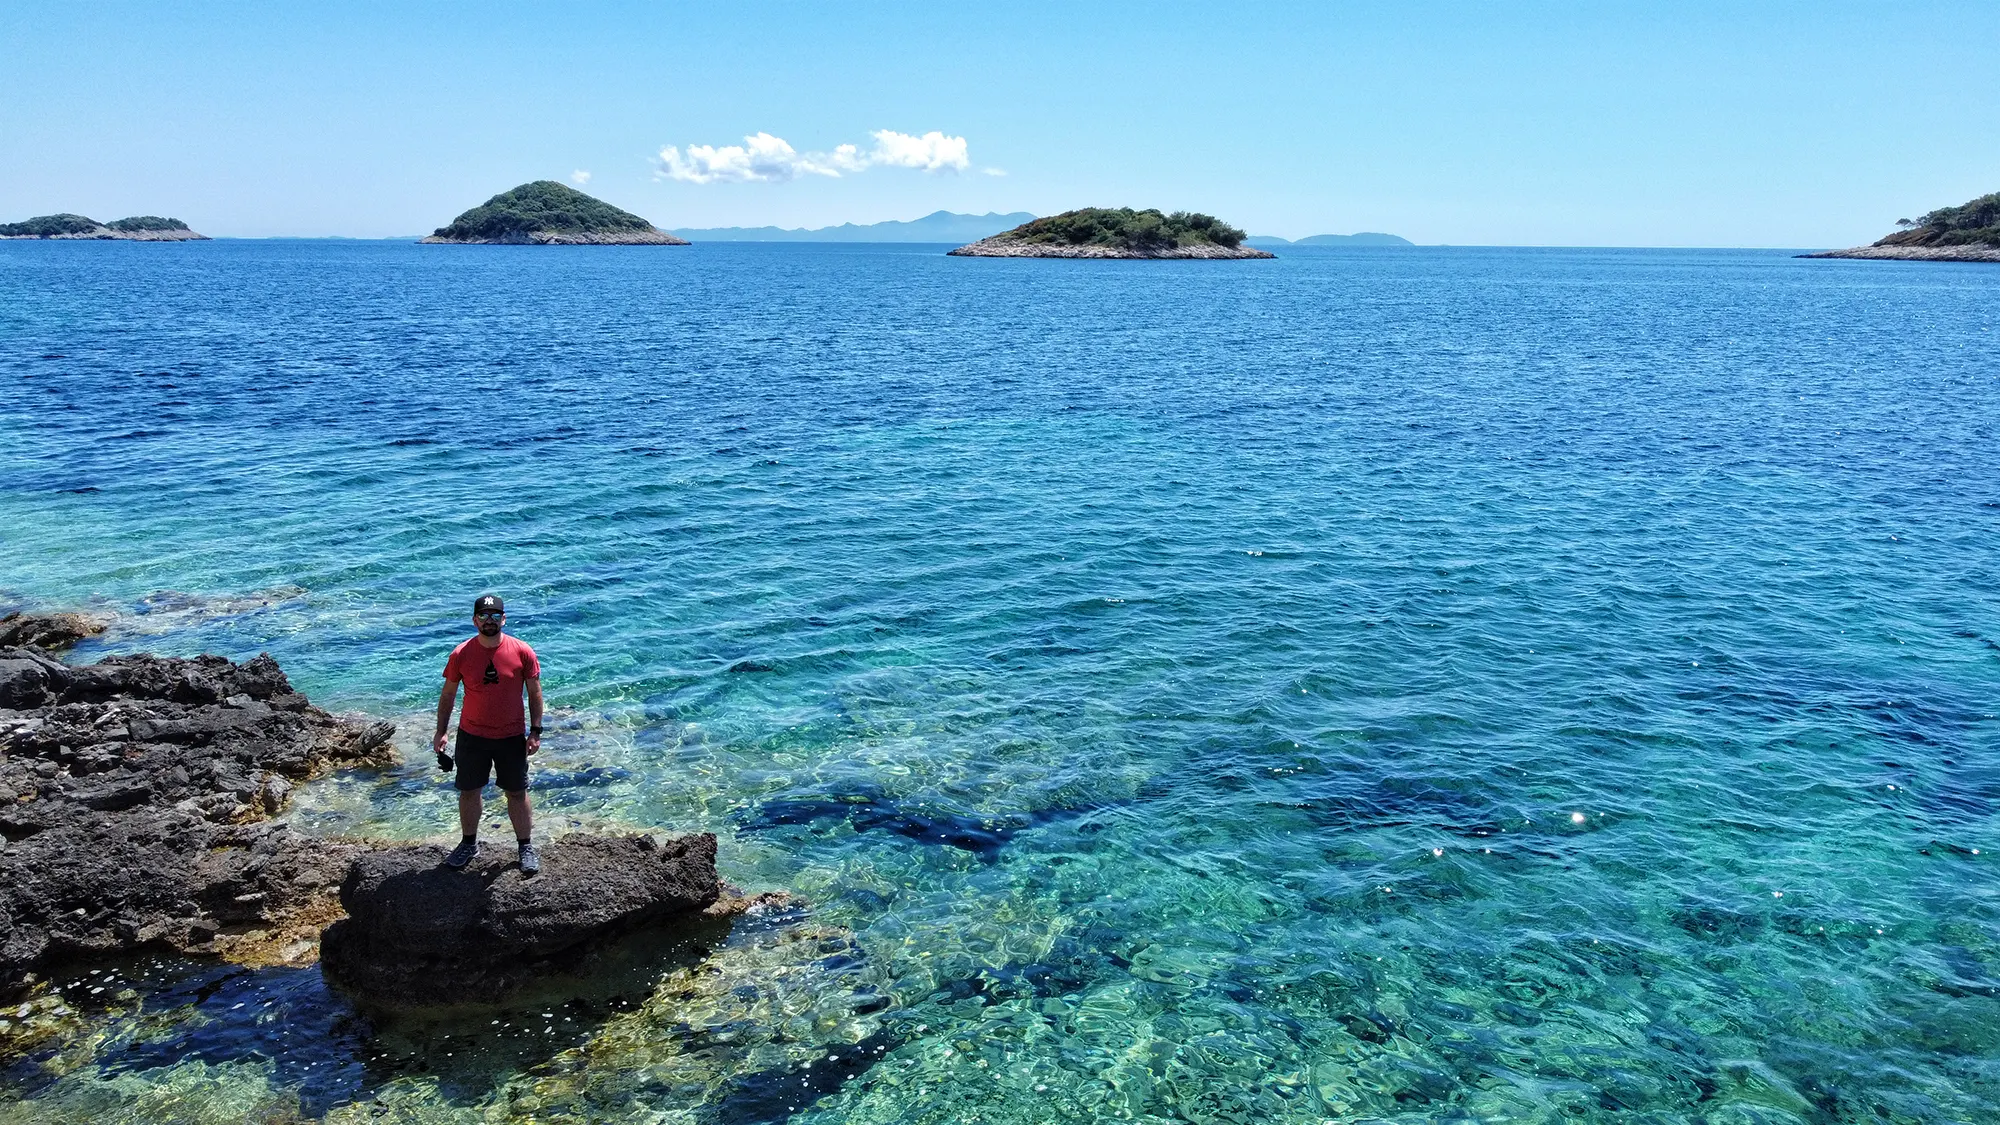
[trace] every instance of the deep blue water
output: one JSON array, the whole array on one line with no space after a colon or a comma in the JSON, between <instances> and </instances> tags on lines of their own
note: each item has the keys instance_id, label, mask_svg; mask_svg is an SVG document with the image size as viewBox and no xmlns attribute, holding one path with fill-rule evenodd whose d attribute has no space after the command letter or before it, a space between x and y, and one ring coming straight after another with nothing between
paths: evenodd
<instances>
[{"instance_id":1,"label":"deep blue water","mask_svg":"<svg viewBox=\"0 0 2000 1125\"><path fill-rule=\"evenodd\" d=\"M537 765L543 826L717 831L728 879L804 895L804 914L741 933L633 1007L583 1017L543 1051L356 1022L307 970L254 975L206 996L177 977L88 1018L91 1047L11 1063L0 1116L242 1120L252 1112L448 1120L487 1114L668 1121L1494 1121L1920 1122L2000 1120L2000 424L2000 270L1965 265L1800 261L1775 252L1457 249L1292 251L1269 263L1146 263L947 259L938 247L470 248L331 242L0 245L0 597L25 605L96 605L118 624L77 658L118 651L273 653L317 703L402 720L410 767L308 786L292 816L325 832L447 837L451 796L417 753L443 659L483 590L507 597L511 628L541 653L557 730ZM383 1065L448 1041L465 1045L428 1068Z\"/></svg>"}]
</instances>

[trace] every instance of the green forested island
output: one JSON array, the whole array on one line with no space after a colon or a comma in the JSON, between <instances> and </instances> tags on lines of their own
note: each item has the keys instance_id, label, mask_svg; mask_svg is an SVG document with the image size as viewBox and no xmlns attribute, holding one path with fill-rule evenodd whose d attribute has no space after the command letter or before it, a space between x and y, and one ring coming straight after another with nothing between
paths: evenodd
<instances>
[{"instance_id":1,"label":"green forested island","mask_svg":"<svg viewBox=\"0 0 2000 1125\"><path fill-rule=\"evenodd\" d=\"M2000 193L1990 193L1954 207L1943 207L1927 213L1917 220L1898 220L1899 230L1865 247L1808 255L1804 257L2000 262Z\"/></svg>"},{"instance_id":2,"label":"green forested island","mask_svg":"<svg viewBox=\"0 0 2000 1125\"><path fill-rule=\"evenodd\" d=\"M657 229L646 220L553 180L531 182L495 196L462 214L421 241L432 244L624 244L687 245L685 240Z\"/></svg>"},{"instance_id":3,"label":"green forested island","mask_svg":"<svg viewBox=\"0 0 2000 1125\"><path fill-rule=\"evenodd\" d=\"M162 241L206 240L206 236L194 232L181 220L156 216L135 216L103 223L72 212L33 217L18 223L0 224L0 238L23 239Z\"/></svg>"},{"instance_id":4,"label":"green forested island","mask_svg":"<svg viewBox=\"0 0 2000 1125\"><path fill-rule=\"evenodd\" d=\"M1010 230L950 251L953 256L1216 259L1237 258L1271 258L1275 255L1243 245L1246 233L1207 214L1179 211L1168 214L1155 209L1107 208L1084 208L1029 221Z\"/></svg>"}]
</instances>

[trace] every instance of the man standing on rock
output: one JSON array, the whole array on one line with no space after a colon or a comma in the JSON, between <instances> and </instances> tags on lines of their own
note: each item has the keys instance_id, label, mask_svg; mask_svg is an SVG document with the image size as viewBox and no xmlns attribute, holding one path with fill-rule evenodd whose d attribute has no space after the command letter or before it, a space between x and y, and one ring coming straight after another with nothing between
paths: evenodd
<instances>
[{"instance_id":1,"label":"man standing on rock","mask_svg":"<svg viewBox=\"0 0 2000 1125\"><path fill-rule=\"evenodd\" d=\"M453 770L455 760L445 752L448 725L461 682L467 693L457 735L456 780L462 841L446 860L449 867L462 868L478 854L477 832L483 809L482 791L493 774L506 795L508 814L519 845L519 867L525 876L539 871L539 858L532 843L532 816L527 793L527 758L539 749L544 708L538 659L529 645L503 633L505 614L502 599L490 593L475 600L473 615L478 634L455 647L445 666L433 745L440 769ZM527 733L523 734L523 693L527 702Z\"/></svg>"}]
</instances>

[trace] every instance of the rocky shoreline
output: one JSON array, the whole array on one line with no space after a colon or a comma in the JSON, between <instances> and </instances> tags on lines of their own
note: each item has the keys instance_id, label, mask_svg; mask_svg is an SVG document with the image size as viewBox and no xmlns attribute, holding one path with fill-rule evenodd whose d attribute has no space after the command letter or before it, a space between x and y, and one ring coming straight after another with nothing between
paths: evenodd
<instances>
[{"instance_id":1,"label":"rocky shoreline","mask_svg":"<svg viewBox=\"0 0 2000 1125\"><path fill-rule=\"evenodd\" d=\"M475 245L690 245L689 241L656 229L651 231L582 232L535 231L488 238L462 238L433 235L419 239L420 244Z\"/></svg>"},{"instance_id":2,"label":"rocky shoreline","mask_svg":"<svg viewBox=\"0 0 2000 1125\"><path fill-rule=\"evenodd\" d=\"M729 915L785 897L746 898L717 880L714 837L568 836L546 845L544 872L530 879L514 868L511 848L493 848L467 872L444 869L442 847L319 838L270 819L285 810L296 785L338 768L395 766L392 724L338 717L311 705L268 654L238 665L222 657L116 656L92 665L69 665L40 647L0 646L0 1004L28 1000L58 970L151 947L257 965L310 962L327 939L329 978L361 1000L391 1005L493 999L542 979L572 975L609 941L647 927L711 934ZM0 620L0 635L65 645L96 626L87 616L18 614Z\"/></svg>"},{"instance_id":3,"label":"rocky shoreline","mask_svg":"<svg viewBox=\"0 0 2000 1125\"><path fill-rule=\"evenodd\" d=\"M1980 243L1958 245L1872 245L1839 250L1797 255L1801 258L1820 259L1851 259L1960 262L2000 262L2000 246Z\"/></svg>"},{"instance_id":4,"label":"rocky shoreline","mask_svg":"<svg viewBox=\"0 0 2000 1125\"><path fill-rule=\"evenodd\" d=\"M1268 259L1276 257L1272 253L1247 246L1227 247L1211 243L1144 251L1095 244L1077 245L1053 243L1031 243L999 235L948 251L948 256L1119 259L1194 259L1211 260Z\"/></svg>"},{"instance_id":5,"label":"rocky shoreline","mask_svg":"<svg viewBox=\"0 0 2000 1125\"><path fill-rule=\"evenodd\" d=\"M269 941L289 944L327 920L329 898L361 846L304 836L266 819L286 807L293 786L341 765L388 764L393 726L345 721L309 705L267 655L239 666L221 658L116 657L91 666L69 666L36 648L0 648L0 839L0 998L19 996L53 964L159 944L184 952L266 957Z\"/></svg>"}]
</instances>

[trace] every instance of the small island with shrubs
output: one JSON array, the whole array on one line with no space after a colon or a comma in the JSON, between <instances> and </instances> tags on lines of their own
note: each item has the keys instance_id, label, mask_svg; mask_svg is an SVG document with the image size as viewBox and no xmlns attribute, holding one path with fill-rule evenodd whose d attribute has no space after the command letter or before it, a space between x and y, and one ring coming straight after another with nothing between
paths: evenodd
<instances>
[{"instance_id":1,"label":"small island with shrubs","mask_svg":"<svg viewBox=\"0 0 2000 1125\"><path fill-rule=\"evenodd\" d=\"M1264 259L1276 255L1244 245L1245 232L1206 214L1186 212L1163 213L1157 209L1085 208L1038 219L948 252L951 256L1140 259Z\"/></svg>"},{"instance_id":2,"label":"small island with shrubs","mask_svg":"<svg viewBox=\"0 0 2000 1125\"><path fill-rule=\"evenodd\" d=\"M427 244L584 245L688 245L687 241L654 227L649 221L557 182L545 180L523 184L459 215L452 223L420 241Z\"/></svg>"},{"instance_id":3,"label":"small island with shrubs","mask_svg":"<svg viewBox=\"0 0 2000 1125\"><path fill-rule=\"evenodd\" d=\"M20 222L0 224L0 239L79 240L112 240L158 242L207 240L207 236L194 232L181 220L156 216L135 216L102 223L82 215L62 213L35 217Z\"/></svg>"},{"instance_id":4,"label":"small island with shrubs","mask_svg":"<svg viewBox=\"0 0 2000 1125\"><path fill-rule=\"evenodd\" d=\"M1935 209L1914 221L1906 219L1898 221L1899 230L1868 246L1804 255L1800 257L1827 258L1983 262L2000 262L2000 193L1991 193L1958 206Z\"/></svg>"}]
</instances>

